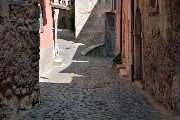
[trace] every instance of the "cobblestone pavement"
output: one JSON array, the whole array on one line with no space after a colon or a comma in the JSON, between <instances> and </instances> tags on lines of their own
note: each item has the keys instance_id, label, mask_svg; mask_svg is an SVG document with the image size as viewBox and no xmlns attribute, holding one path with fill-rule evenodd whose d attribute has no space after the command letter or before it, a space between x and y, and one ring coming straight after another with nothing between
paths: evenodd
<instances>
[{"instance_id":1,"label":"cobblestone pavement","mask_svg":"<svg viewBox=\"0 0 180 120\"><path fill-rule=\"evenodd\" d=\"M135 88L134 84L129 81L124 80L117 75L111 67L111 59L109 58L98 57L84 56L80 56L79 52L81 44L77 43L74 43L70 41L60 40L61 56L63 56L62 65L55 65L51 72L47 73L45 76L40 79L41 99L42 104L27 111L20 112L20 119L23 120L159 120L167 118L154 108L146 98Z\"/></svg>"}]
</instances>

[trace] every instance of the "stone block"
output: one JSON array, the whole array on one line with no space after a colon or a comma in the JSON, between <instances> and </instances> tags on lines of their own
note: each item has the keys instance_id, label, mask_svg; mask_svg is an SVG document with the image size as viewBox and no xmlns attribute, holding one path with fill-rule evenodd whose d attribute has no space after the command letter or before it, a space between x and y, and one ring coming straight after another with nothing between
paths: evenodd
<instances>
[{"instance_id":1,"label":"stone block","mask_svg":"<svg viewBox=\"0 0 180 120\"><path fill-rule=\"evenodd\" d=\"M119 71L121 76L125 78L128 78L128 74L126 69L120 69Z\"/></svg>"}]
</instances>

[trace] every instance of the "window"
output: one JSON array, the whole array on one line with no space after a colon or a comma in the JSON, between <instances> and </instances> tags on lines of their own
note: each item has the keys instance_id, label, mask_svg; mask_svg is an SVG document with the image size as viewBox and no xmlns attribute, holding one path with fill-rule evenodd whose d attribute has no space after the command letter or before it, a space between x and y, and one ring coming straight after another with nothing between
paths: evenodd
<instances>
[{"instance_id":1,"label":"window","mask_svg":"<svg viewBox=\"0 0 180 120\"><path fill-rule=\"evenodd\" d=\"M156 6L156 0L150 0L150 8L155 8Z\"/></svg>"},{"instance_id":2,"label":"window","mask_svg":"<svg viewBox=\"0 0 180 120\"><path fill-rule=\"evenodd\" d=\"M116 0L112 0L111 3L112 7L112 11L116 10Z\"/></svg>"},{"instance_id":3,"label":"window","mask_svg":"<svg viewBox=\"0 0 180 120\"><path fill-rule=\"evenodd\" d=\"M115 21L114 17L110 17L110 26L113 27L115 26Z\"/></svg>"},{"instance_id":4,"label":"window","mask_svg":"<svg viewBox=\"0 0 180 120\"><path fill-rule=\"evenodd\" d=\"M158 0L149 0L149 13L150 15L154 15L154 14L158 13L158 8L159 10L158 6L159 8L158 4Z\"/></svg>"}]
</instances>

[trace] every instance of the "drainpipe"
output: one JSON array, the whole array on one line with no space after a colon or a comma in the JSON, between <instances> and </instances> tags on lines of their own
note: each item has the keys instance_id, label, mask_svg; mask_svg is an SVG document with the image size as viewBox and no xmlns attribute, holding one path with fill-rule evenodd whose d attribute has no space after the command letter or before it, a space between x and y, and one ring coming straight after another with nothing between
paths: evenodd
<instances>
[{"instance_id":1,"label":"drainpipe","mask_svg":"<svg viewBox=\"0 0 180 120\"><path fill-rule=\"evenodd\" d=\"M54 8L52 6L51 8L52 12L51 10L52 14L52 26L53 40L53 60L55 60L55 38L54 27L55 29L54 20Z\"/></svg>"},{"instance_id":2,"label":"drainpipe","mask_svg":"<svg viewBox=\"0 0 180 120\"><path fill-rule=\"evenodd\" d=\"M131 53L132 51L131 55L132 53L132 57L131 72L131 79L133 83L134 81L134 0L129 0L130 4L129 2L130 7L129 7L131 12L130 13L131 28Z\"/></svg>"},{"instance_id":3,"label":"drainpipe","mask_svg":"<svg viewBox=\"0 0 180 120\"><path fill-rule=\"evenodd\" d=\"M120 5L121 3L120 14L120 51L122 55L122 38L123 40L122 33L122 17L123 11L122 13L123 7L122 9L123 5L123 0L119 1L121 2Z\"/></svg>"}]
</instances>

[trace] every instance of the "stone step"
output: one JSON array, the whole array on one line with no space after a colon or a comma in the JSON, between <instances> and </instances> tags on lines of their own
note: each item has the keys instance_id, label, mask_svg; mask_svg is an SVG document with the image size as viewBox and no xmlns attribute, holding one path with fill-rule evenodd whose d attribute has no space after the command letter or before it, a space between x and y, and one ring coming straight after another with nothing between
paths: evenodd
<instances>
[{"instance_id":1,"label":"stone step","mask_svg":"<svg viewBox=\"0 0 180 120\"><path fill-rule=\"evenodd\" d=\"M62 59L54 59L54 61L53 65L56 66L60 66L62 62Z\"/></svg>"},{"instance_id":2,"label":"stone step","mask_svg":"<svg viewBox=\"0 0 180 120\"><path fill-rule=\"evenodd\" d=\"M128 78L128 74L125 68L123 68L119 70L120 75L125 78Z\"/></svg>"},{"instance_id":3,"label":"stone step","mask_svg":"<svg viewBox=\"0 0 180 120\"><path fill-rule=\"evenodd\" d=\"M96 44L84 49L80 52L82 56L86 56L88 52L89 52L95 49L104 45L106 44L104 43L99 43L101 44Z\"/></svg>"},{"instance_id":4,"label":"stone step","mask_svg":"<svg viewBox=\"0 0 180 120\"><path fill-rule=\"evenodd\" d=\"M175 120L180 120L180 116L176 116L178 117L175 117Z\"/></svg>"},{"instance_id":5,"label":"stone step","mask_svg":"<svg viewBox=\"0 0 180 120\"><path fill-rule=\"evenodd\" d=\"M144 85L141 80L135 80L134 83L138 88L143 89L144 89Z\"/></svg>"},{"instance_id":6,"label":"stone step","mask_svg":"<svg viewBox=\"0 0 180 120\"><path fill-rule=\"evenodd\" d=\"M122 69L125 69L124 65L120 64L115 64L115 68L114 66L115 71L119 72L121 68Z\"/></svg>"}]
</instances>

